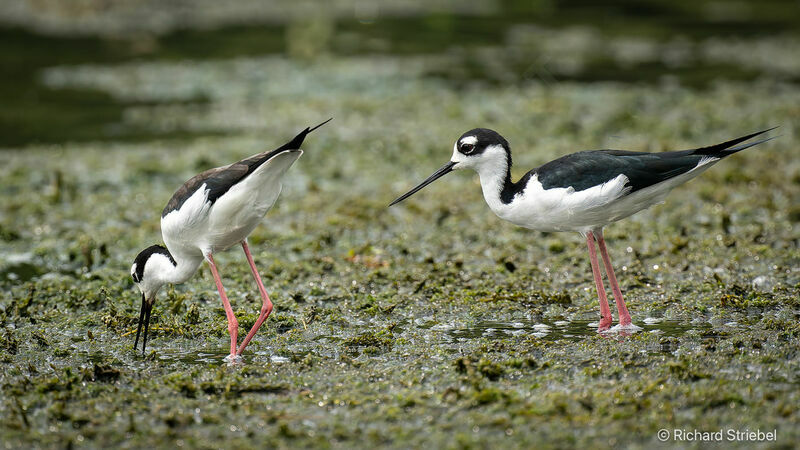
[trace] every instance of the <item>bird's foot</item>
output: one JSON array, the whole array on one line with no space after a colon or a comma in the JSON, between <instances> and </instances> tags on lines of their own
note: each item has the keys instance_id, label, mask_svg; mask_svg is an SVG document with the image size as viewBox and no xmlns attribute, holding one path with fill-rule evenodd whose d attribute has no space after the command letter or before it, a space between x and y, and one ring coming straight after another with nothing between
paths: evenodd
<instances>
[{"instance_id":1,"label":"bird's foot","mask_svg":"<svg viewBox=\"0 0 800 450\"><path fill-rule=\"evenodd\" d=\"M601 316L600 320L598 323L598 332L601 332L606 331L610 329L612 323L612 319L611 316L603 317Z\"/></svg>"}]
</instances>

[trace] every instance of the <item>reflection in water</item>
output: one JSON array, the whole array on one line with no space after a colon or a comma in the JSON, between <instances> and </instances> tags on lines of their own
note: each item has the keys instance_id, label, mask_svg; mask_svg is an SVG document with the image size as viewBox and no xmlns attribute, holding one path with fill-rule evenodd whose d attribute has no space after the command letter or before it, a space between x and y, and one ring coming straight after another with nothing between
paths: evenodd
<instances>
[{"instance_id":1,"label":"reflection in water","mask_svg":"<svg viewBox=\"0 0 800 450\"><path fill-rule=\"evenodd\" d=\"M192 365L223 365L228 363L229 352L222 345L219 350L207 349L200 351L190 348L163 348L159 349L157 358L162 361L177 361ZM272 355L270 351L257 351L246 355L236 360L236 365L240 364L244 364L255 359L263 360L267 359L274 364L283 364L291 361L288 357L277 355Z\"/></svg>"},{"instance_id":2,"label":"reflection in water","mask_svg":"<svg viewBox=\"0 0 800 450\"><path fill-rule=\"evenodd\" d=\"M550 341L564 340L575 341L597 335L597 322L589 320L574 320L568 321L560 320L551 322L544 321L540 322L526 321L505 322L497 321L483 321L469 327L461 328L454 328L444 331L450 336L458 340L481 338L499 338L514 336L530 335ZM684 334L691 330L706 329L710 328L710 324L692 324L684 321L647 318L643 322L639 330L630 330L629 333L642 332L657 334L667 337L676 337ZM617 333L604 332L603 335L613 335ZM437 329L433 326L432 331Z\"/></svg>"}]
</instances>

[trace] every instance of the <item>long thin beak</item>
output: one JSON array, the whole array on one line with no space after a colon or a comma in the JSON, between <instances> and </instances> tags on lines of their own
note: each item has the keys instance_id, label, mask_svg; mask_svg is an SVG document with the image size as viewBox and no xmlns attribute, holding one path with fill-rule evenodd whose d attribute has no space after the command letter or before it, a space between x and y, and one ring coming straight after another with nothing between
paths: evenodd
<instances>
[{"instance_id":1,"label":"long thin beak","mask_svg":"<svg viewBox=\"0 0 800 450\"><path fill-rule=\"evenodd\" d=\"M146 347L149 324L151 313L154 302L148 302L145 297L145 293L142 293L142 302L137 330L137 333L134 346L134 350L136 349L142 328L144 322L144 329L143 344L142 353L144 356Z\"/></svg>"},{"instance_id":2,"label":"long thin beak","mask_svg":"<svg viewBox=\"0 0 800 450\"><path fill-rule=\"evenodd\" d=\"M425 180L417 186L401 196L388 205L390 206L394 205L404 200L425 187L430 184L437 179L445 175L453 170L453 167L458 163L450 161L439 169Z\"/></svg>"}]
</instances>

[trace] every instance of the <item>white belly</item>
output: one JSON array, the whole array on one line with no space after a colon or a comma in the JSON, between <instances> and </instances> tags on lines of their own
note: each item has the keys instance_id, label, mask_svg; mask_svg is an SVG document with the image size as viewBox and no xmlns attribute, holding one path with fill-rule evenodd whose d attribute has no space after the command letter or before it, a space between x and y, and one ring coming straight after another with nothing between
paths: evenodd
<instances>
[{"instance_id":1,"label":"white belly","mask_svg":"<svg viewBox=\"0 0 800 450\"><path fill-rule=\"evenodd\" d=\"M212 253L225 250L243 241L258 225L277 200L282 188L280 181L261 186L258 192L234 192L229 197L228 193L222 197L211 207L207 223L205 246L209 247Z\"/></svg>"},{"instance_id":2,"label":"white belly","mask_svg":"<svg viewBox=\"0 0 800 450\"><path fill-rule=\"evenodd\" d=\"M624 195L630 189L625 186L627 179L623 174L604 184L581 191L575 191L571 188L553 188L545 190L535 176L529 180L525 190L521 195L517 195L509 204L502 203L497 195L492 199L488 198L486 190L483 192L488 204L498 217L520 226L540 231L574 231L585 232L595 228L607 218L603 207Z\"/></svg>"}]
</instances>

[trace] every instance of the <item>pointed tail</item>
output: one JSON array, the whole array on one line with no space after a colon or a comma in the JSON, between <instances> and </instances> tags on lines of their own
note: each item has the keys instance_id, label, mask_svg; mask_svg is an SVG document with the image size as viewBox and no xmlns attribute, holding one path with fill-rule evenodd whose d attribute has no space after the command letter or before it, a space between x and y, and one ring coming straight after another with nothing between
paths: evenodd
<instances>
[{"instance_id":1,"label":"pointed tail","mask_svg":"<svg viewBox=\"0 0 800 450\"><path fill-rule=\"evenodd\" d=\"M292 150L299 149L303 143L306 136L313 131L325 124L331 121L334 118L331 118L317 125L312 128L307 128L294 137L293 139L282 146L275 150L275 152L278 152L286 150Z\"/></svg>"}]
</instances>

